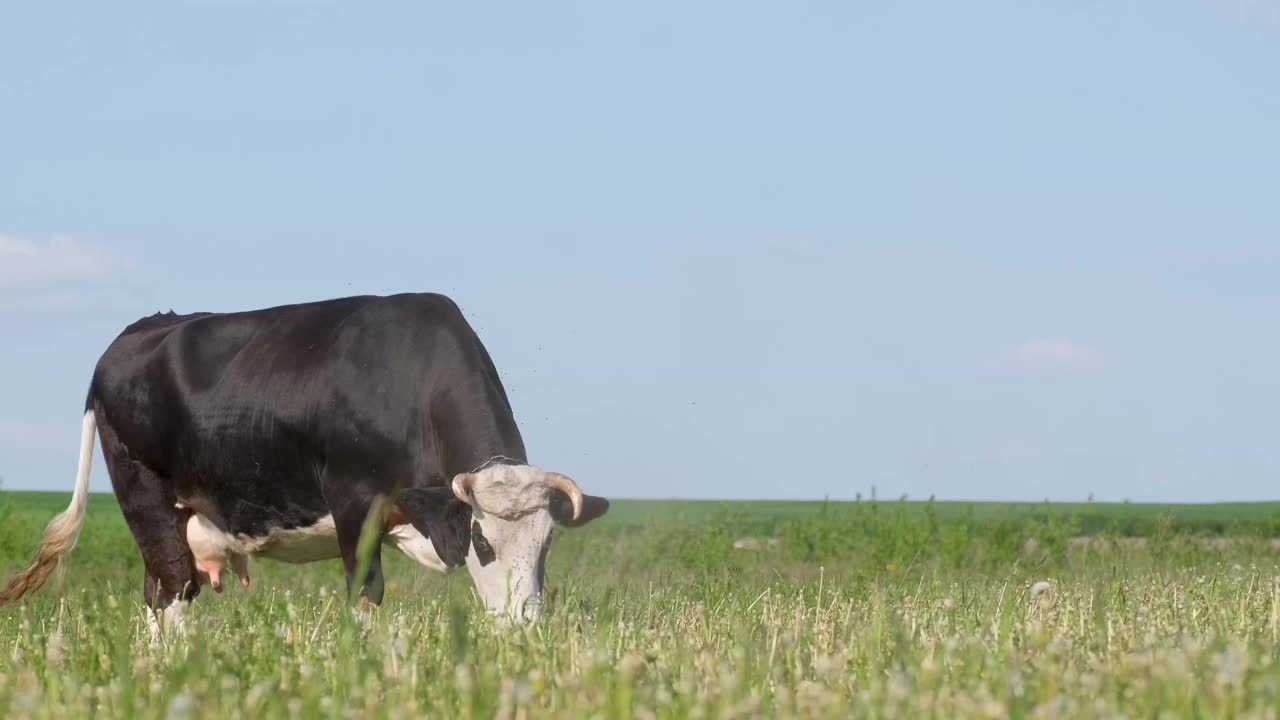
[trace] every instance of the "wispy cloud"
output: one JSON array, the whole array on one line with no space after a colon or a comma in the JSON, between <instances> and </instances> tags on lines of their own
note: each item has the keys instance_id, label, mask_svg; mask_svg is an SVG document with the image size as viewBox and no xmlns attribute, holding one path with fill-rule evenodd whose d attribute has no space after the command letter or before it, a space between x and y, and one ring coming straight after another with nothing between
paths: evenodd
<instances>
[{"instance_id":1,"label":"wispy cloud","mask_svg":"<svg viewBox=\"0 0 1280 720\"><path fill-rule=\"evenodd\" d=\"M1100 356L1095 350L1068 337L1040 337L1027 340L1015 348L1014 355L1019 362L1032 366L1068 369L1083 369L1097 366L1100 362Z\"/></svg>"},{"instance_id":2,"label":"wispy cloud","mask_svg":"<svg viewBox=\"0 0 1280 720\"><path fill-rule=\"evenodd\" d=\"M1241 24L1273 31L1280 31L1280 0L1204 0L1212 7L1232 20Z\"/></svg>"},{"instance_id":3,"label":"wispy cloud","mask_svg":"<svg viewBox=\"0 0 1280 720\"><path fill-rule=\"evenodd\" d=\"M0 233L0 310L15 312L50 312L131 305L137 302L137 290L131 286L132 264L118 253L103 245L64 235L56 235L40 241Z\"/></svg>"},{"instance_id":4,"label":"wispy cloud","mask_svg":"<svg viewBox=\"0 0 1280 720\"><path fill-rule=\"evenodd\" d=\"M126 264L106 248L68 236L56 235L43 242L30 240L0 233L0 289L41 289L69 282L88 282L96 284L116 278L126 270Z\"/></svg>"}]
</instances>

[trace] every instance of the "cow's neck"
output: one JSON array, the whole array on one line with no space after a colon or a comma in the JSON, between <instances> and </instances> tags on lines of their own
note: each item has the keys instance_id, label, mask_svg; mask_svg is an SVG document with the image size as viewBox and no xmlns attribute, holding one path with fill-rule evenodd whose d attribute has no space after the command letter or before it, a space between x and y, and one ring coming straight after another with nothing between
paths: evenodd
<instances>
[{"instance_id":1,"label":"cow's neck","mask_svg":"<svg viewBox=\"0 0 1280 720\"><path fill-rule=\"evenodd\" d=\"M464 389L454 387L442 404L444 412L434 418L441 467L446 480L460 473L469 472L489 462L527 463L525 447L509 403L500 382L485 379Z\"/></svg>"},{"instance_id":2,"label":"cow's neck","mask_svg":"<svg viewBox=\"0 0 1280 720\"><path fill-rule=\"evenodd\" d=\"M514 458L504 455L494 455L475 467L470 472L474 474L496 465L510 465L527 464L526 460L522 458Z\"/></svg>"}]
</instances>

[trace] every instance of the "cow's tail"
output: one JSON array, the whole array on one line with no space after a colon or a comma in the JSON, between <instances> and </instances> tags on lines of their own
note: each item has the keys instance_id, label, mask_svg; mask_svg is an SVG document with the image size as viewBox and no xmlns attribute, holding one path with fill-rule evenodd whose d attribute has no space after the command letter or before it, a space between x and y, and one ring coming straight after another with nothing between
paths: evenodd
<instances>
[{"instance_id":1,"label":"cow's tail","mask_svg":"<svg viewBox=\"0 0 1280 720\"><path fill-rule=\"evenodd\" d=\"M38 589L53 572L62 570L66 559L76 543L86 515L89 479L96 431L95 412L91 409L84 414L78 469L74 491L69 507L50 521L31 561L8 581L0 591L0 606L14 603L27 593Z\"/></svg>"}]
</instances>

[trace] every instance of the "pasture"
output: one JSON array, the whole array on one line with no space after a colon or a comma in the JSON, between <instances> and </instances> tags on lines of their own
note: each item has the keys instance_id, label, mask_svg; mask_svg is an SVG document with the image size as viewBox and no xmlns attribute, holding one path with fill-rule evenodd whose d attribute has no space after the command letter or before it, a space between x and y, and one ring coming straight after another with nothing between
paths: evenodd
<instances>
[{"instance_id":1,"label":"pasture","mask_svg":"<svg viewBox=\"0 0 1280 720\"><path fill-rule=\"evenodd\" d=\"M387 601L362 622L348 609L339 561L293 566L265 561L252 564L253 587L202 592L188 618L189 634L162 647L149 648L140 603L141 561L111 495L95 495L66 577L0 613L0 717L330 717L334 718L469 717L1258 717L1280 713L1280 553L1280 504L1173 506L1083 503L1074 505L876 501L841 503L616 501L608 517L579 530L557 530L548 560L548 619L527 629L497 629L479 611L465 569L442 576L386 550ZM28 557L44 524L67 504L64 493L0 493L0 568L6 576ZM753 550L733 549L743 537L779 539Z\"/></svg>"}]
</instances>

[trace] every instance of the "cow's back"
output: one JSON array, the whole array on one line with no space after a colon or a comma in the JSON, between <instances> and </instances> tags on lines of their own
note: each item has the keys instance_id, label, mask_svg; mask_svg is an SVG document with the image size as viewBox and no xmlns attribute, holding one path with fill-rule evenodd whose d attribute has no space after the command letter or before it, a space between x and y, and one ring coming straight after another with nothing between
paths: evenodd
<instances>
[{"instance_id":1,"label":"cow's back","mask_svg":"<svg viewBox=\"0 0 1280 720\"><path fill-rule=\"evenodd\" d=\"M89 401L137 460L176 483L178 497L223 510L222 525L250 533L270 525L304 524L325 512L320 474L336 444L343 461L368 464L372 470L423 464L404 455L418 447L409 435L428 422L425 400L414 383L425 383L433 356L476 342L456 305L443 296L423 294L383 297L363 296L235 313L164 314L142 319L127 328L105 351L95 370Z\"/></svg>"}]
</instances>

